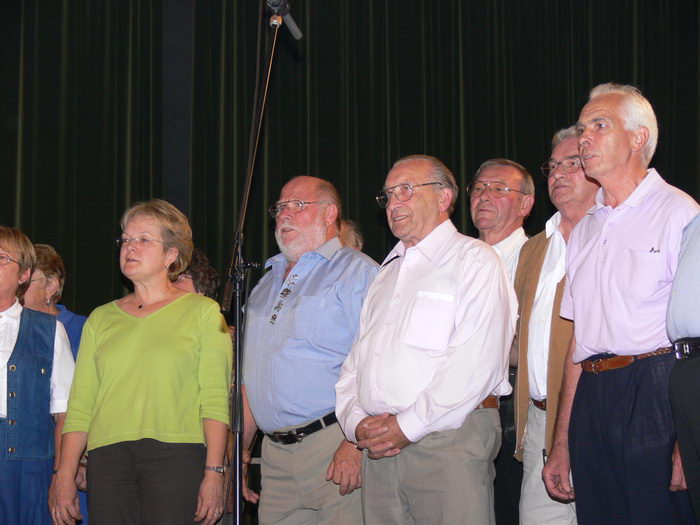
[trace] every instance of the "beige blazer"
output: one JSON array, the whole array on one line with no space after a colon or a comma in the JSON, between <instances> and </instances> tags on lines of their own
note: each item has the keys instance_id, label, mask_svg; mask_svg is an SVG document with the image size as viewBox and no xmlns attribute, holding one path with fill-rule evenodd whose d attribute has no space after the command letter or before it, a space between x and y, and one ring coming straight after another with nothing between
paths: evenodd
<instances>
[{"instance_id":1,"label":"beige blazer","mask_svg":"<svg viewBox=\"0 0 700 525\"><path fill-rule=\"evenodd\" d=\"M522 461L525 430L527 422L529 399L528 361L527 357L529 324L538 283L549 242L544 231L526 242L521 249L515 280L515 289L519 304L519 317L516 334L516 343L518 347L518 365L515 394L515 411L517 442L515 458ZM545 450L549 453L552 442L566 355L573 332L573 322L560 317L559 314L564 287L565 278L562 278L557 287L552 314L547 382L547 413Z\"/></svg>"}]
</instances>

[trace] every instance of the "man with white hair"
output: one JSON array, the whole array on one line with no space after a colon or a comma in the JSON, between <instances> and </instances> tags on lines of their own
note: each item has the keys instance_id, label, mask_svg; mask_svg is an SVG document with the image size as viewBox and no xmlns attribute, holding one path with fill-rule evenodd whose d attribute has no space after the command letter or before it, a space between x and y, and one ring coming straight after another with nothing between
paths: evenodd
<instances>
[{"instance_id":1,"label":"man with white hair","mask_svg":"<svg viewBox=\"0 0 700 525\"><path fill-rule=\"evenodd\" d=\"M566 254L566 282L560 315L574 321L574 333L568 351L554 440L543 474L549 493L562 501L576 498L578 522L582 525L659 524L693 523L687 493L668 491L679 483L671 469L676 439L669 399L669 374L676 361L666 331L666 311L679 256L683 229L700 209L691 197L666 183L649 164L655 149L658 132L654 110L637 88L615 84L603 84L594 88L576 123L580 156L587 175L601 184L594 205L571 233Z\"/></svg>"}]
</instances>

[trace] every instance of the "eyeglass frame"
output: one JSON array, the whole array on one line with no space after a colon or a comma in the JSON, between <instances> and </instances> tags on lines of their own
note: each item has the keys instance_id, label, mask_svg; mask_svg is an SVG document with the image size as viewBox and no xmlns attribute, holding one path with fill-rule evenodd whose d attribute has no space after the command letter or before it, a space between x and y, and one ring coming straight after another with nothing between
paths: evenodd
<instances>
[{"instance_id":1,"label":"eyeglass frame","mask_svg":"<svg viewBox=\"0 0 700 525\"><path fill-rule=\"evenodd\" d=\"M120 236L114 241L119 249L126 245L127 246L132 243L135 242L137 246L144 247L148 247L152 242L159 243L165 245L165 241L163 241L142 236L138 237L128 237L124 238Z\"/></svg>"},{"instance_id":2,"label":"eyeglass frame","mask_svg":"<svg viewBox=\"0 0 700 525\"><path fill-rule=\"evenodd\" d=\"M488 194L496 198L500 198L505 197L508 193L512 192L516 192L525 195L529 195L528 193L512 188L506 183L502 181L481 181L475 180L466 186L465 190L470 197L471 198L477 198L482 195L484 191L488 190ZM495 184L493 183L502 184L504 187L505 192L502 194L495 194L491 188L491 184ZM469 188L476 184L481 184L485 187L476 195L472 195L472 194Z\"/></svg>"},{"instance_id":3,"label":"eyeglass frame","mask_svg":"<svg viewBox=\"0 0 700 525\"><path fill-rule=\"evenodd\" d=\"M408 202L412 197L414 192L414 188L431 185L439 185L444 188L444 183L437 181L433 181L419 184L405 183L401 183L382 190L375 196L376 203L382 208L386 208L388 205L392 195L396 198L398 202ZM406 199L400 199L397 193L395 193L395 189L401 186L405 186L408 187L409 195ZM381 202L384 198L386 200L385 205Z\"/></svg>"},{"instance_id":4,"label":"eyeglass frame","mask_svg":"<svg viewBox=\"0 0 700 525\"><path fill-rule=\"evenodd\" d=\"M0 266L5 266L13 262L17 264L21 267L21 266L20 262L5 254L0 254L0 261ZM6 260L8 261L6 262L1 262L1 261Z\"/></svg>"},{"instance_id":5,"label":"eyeglass frame","mask_svg":"<svg viewBox=\"0 0 700 525\"><path fill-rule=\"evenodd\" d=\"M277 219L286 207L291 214L296 214L301 213L304 209L306 205L311 204L329 204L329 201L305 201L298 199L290 199L292 200L278 202L270 206L267 210L269 214L273 219ZM289 206L290 202L295 202L299 203L300 207L298 211L293 211Z\"/></svg>"},{"instance_id":6,"label":"eyeglass frame","mask_svg":"<svg viewBox=\"0 0 700 525\"><path fill-rule=\"evenodd\" d=\"M568 171L562 167L563 171L568 174L573 173L582 168L583 164L581 159L579 155L570 155L558 162L551 159L543 163L540 167L542 174L547 178L553 175L551 174L555 171L561 166L568 160L574 160L574 159L578 161L578 166L575 170ZM554 163L554 168L549 168L549 163Z\"/></svg>"}]
</instances>

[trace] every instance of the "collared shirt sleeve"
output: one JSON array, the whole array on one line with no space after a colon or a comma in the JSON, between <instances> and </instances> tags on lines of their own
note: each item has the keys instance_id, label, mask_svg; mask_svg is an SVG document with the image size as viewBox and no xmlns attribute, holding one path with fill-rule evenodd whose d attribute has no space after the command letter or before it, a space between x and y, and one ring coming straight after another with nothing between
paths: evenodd
<instances>
[{"instance_id":1,"label":"collared shirt sleeve","mask_svg":"<svg viewBox=\"0 0 700 525\"><path fill-rule=\"evenodd\" d=\"M517 300L502 263L490 249L483 249L479 258L461 266L454 329L450 337L446 356L434 373L432 380L419 394L413 404L397 414L397 421L407 438L414 443L430 433L448 428L457 428L476 407L503 382L510 348L513 339L517 310Z\"/></svg>"},{"instance_id":2,"label":"collared shirt sleeve","mask_svg":"<svg viewBox=\"0 0 700 525\"><path fill-rule=\"evenodd\" d=\"M53 363L50 384L50 412L53 414L66 412L71 385L74 373L75 365L72 354L70 343L63 324L57 320L55 334Z\"/></svg>"},{"instance_id":3,"label":"collared shirt sleeve","mask_svg":"<svg viewBox=\"0 0 700 525\"><path fill-rule=\"evenodd\" d=\"M369 415L361 407L358 401L357 376L358 364L357 353L351 351L349 355L343 364L339 380L335 387L336 393L336 414L340 425L346 437L349 441L356 442L355 430L360 422Z\"/></svg>"}]
</instances>

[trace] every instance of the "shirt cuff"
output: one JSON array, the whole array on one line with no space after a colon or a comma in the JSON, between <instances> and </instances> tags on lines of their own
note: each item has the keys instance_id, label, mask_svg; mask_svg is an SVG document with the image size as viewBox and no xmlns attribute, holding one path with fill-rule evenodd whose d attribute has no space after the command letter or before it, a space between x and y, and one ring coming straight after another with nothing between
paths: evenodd
<instances>
[{"instance_id":1,"label":"shirt cuff","mask_svg":"<svg viewBox=\"0 0 700 525\"><path fill-rule=\"evenodd\" d=\"M50 413L53 414L63 413L67 412L68 399L64 400L52 400L50 403Z\"/></svg>"},{"instance_id":2,"label":"shirt cuff","mask_svg":"<svg viewBox=\"0 0 700 525\"><path fill-rule=\"evenodd\" d=\"M397 423L408 440L415 443L419 441L433 431L430 428L425 426L425 424L415 413L415 412L410 408L396 415Z\"/></svg>"}]
</instances>

